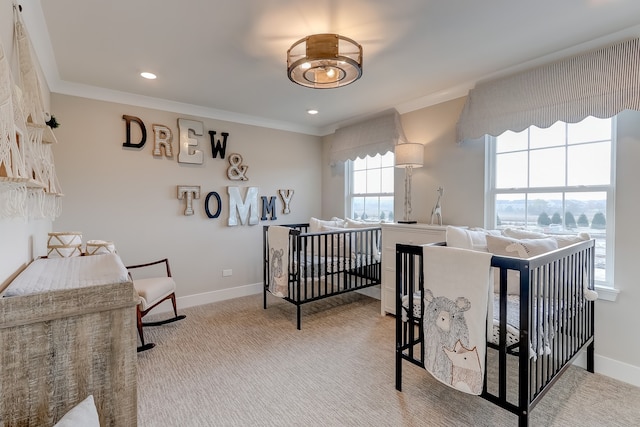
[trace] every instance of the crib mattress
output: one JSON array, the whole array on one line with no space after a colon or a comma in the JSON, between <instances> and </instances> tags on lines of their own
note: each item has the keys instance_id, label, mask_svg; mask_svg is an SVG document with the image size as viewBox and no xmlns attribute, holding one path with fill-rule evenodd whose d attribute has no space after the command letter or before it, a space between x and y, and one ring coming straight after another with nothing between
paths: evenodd
<instances>
[{"instance_id":1,"label":"crib mattress","mask_svg":"<svg viewBox=\"0 0 640 427\"><path fill-rule=\"evenodd\" d=\"M351 257L338 257L306 256L302 263L295 262L293 272L300 271L301 277L321 277L330 274L338 273L343 271L374 264L379 262L376 258L366 254L358 254L357 256Z\"/></svg>"},{"instance_id":2,"label":"crib mattress","mask_svg":"<svg viewBox=\"0 0 640 427\"><path fill-rule=\"evenodd\" d=\"M25 270L16 277L5 290L3 296L18 296L52 291L86 287L100 285L120 283L125 283L129 281L128 273L120 258L117 254L101 254L103 255L84 256L60 258L43 258L37 259L30 263Z\"/></svg>"}]
</instances>

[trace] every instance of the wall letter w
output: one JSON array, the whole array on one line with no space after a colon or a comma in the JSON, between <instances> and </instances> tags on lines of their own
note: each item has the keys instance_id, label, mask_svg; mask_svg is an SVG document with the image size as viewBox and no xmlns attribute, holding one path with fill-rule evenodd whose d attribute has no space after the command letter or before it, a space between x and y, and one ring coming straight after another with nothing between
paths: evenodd
<instances>
[{"instance_id":1,"label":"wall letter w","mask_svg":"<svg viewBox=\"0 0 640 427\"><path fill-rule=\"evenodd\" d=\"M222 132L221 134L223 138L221 143L221 140L215 141L216 131L209 131L211 145L212 151L212 157L215 158L217 157L217 153L220 153L220 157L223 159L225 158L227 139L230 133L226 132Z\"/></svg>"}]
</instances>

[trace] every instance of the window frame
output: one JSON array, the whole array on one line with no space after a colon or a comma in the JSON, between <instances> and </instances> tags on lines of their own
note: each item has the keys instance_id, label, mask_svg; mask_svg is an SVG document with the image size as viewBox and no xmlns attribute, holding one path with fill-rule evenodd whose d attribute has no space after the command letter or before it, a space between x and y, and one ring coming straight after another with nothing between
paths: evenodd
<instances>
[{"instance_id":1,"label":"window frame","mask_svg":"<svg viewBox=\"0 0 640 427\"><path fill-rule=\"evenodd\" d=\"M391 186L392 190L391 192L361 193L354 193L354 160L348 159L350 160L345 161L345 208L345 217L354 219L352 208L353 204L353 199L356 197L377 197L378 201L382 197L390 197L392 200L392 205L394 208L393 215L395 220L396 215L395 208L395 189L394 185ZM393 158L390 166L382 166L374 168L366 168L363 170L368 170L388 168L392 170L392 173L395 166L395 158ZM394 151L388 151L385 153L378 153L375 155L383 156L389 154L394 155ZM366 159L367 156L372 157L376 156L366 155L363 157L358 156L359 159ZM390 220L386 218L382 221L386 222ZM393 173L391 178L395 179Z\"/></svg>"},{"instance_id":2,"label":"window frame","mask_svg":"<svg viewBox=\"0 0 640 427\"><path fill-rule=\"evenodd\" d=\"M606 249L605 254L606 260L605 281L596 280L596 289L598 290L600 299L615 301L618 292L615 288L614 276L615 220L616 166L617 126L617 117L613 116L611 120L611 132L610 183L606 185L586 185L535 187L507 188L496 188L496 172L497 154L496 145L497 137L485 135L485 207L484 211L485 229L497 229L496 197L500 194L522 194L551 193L605 192L607 197L606 216ZM531 152L531 148L527 147L526 151ZM563 206L566 201L563 195ZM569 162L567 157L564 162Z\"/></svg>"}]
</instances>

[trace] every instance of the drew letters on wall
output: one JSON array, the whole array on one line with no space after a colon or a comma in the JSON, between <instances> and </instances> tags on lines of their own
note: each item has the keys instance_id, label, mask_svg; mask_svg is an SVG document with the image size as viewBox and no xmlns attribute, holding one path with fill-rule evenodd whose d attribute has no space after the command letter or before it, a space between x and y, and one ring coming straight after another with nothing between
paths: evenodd
<instances>
[{"instance_id":1,"label":"drew letters on wall","mask_svg":"<svg viewBox=\"0 0 640 427\"><path fill-rule=\"evenodd\" d=\"M203 122L178 118L179 140L179 145L178 162L182 163L197 164L204 164L204 156L202 151L194 148L198 146L198 139L190 137L190 132L195 136L200 136L204 135L204 127ZM126 139L122 146L128 148L142 148L146 144L147 132L144 122L138 117L127 115L121 116L125 122ZM152 154L155 156L162 156L161 148L164 148L165 157L173 157L172 140L173 142L173 133L170 128L162 124L153 124L152 127L154 135L154 145ZM225 158L228 134L228 132L221 132L222 140L215 140L216 131L208 131L212 150L212 157L216 159L219 153L221 160ZM132 134L131 122L137 124L140 131L140 140L136 143L131 142Z\"/></svg>"}]
</instances>

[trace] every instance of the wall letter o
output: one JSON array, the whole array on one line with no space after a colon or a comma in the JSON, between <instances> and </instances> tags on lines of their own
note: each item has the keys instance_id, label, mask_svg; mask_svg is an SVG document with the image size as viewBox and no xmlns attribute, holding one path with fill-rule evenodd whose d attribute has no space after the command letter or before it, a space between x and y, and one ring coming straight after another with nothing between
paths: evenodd
<instances>
[{"instance_id":1,"label":"wall letter o","mask_svg":"<svg viewBox=\"0 0 640 427\"><path fill-rule=\"evenodd\" d=\"M220 195L216 192L211 192L209 193L208 193L205 199L205 211L208 218L217 218L220 216L221 210L221 199ZM218 205L215 214L212 215L209 209L209 201L212 196L216 198L217 204Z\"/></svg>"}]
</instances>

